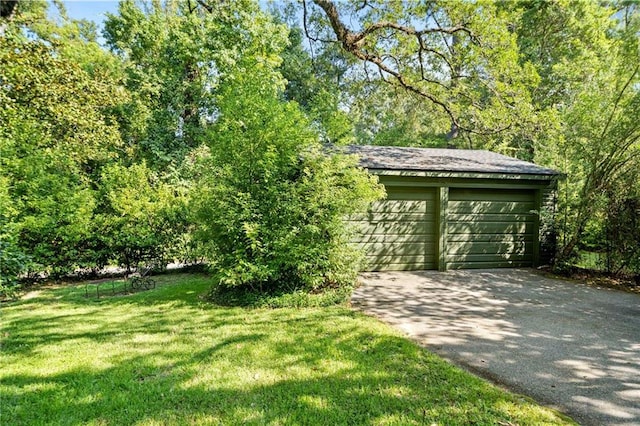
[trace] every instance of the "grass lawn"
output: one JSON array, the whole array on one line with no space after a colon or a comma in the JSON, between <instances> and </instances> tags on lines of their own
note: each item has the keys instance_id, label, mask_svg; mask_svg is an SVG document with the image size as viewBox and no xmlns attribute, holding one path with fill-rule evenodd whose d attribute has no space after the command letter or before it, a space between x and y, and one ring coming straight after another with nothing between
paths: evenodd
<instances>
[{"instance_id":1,"label":"grass lawn","mask_svg":"<svg viewBox=\"0 0 640 426\"><path fill-rule=\"evenodd\" d=\"M211 286L206 276L181 274L159 277L156 290L98 299L84 297L84 286L45 289L32 292L18 302L1 307L2 357L0 363L0 425L99 425L296 424L509 425L574 424L524 398L503 391L442 361L376 320L343 307L294 309L252 309L219 307L202 302L198 296Z\"/></svg>"}]
</instances>

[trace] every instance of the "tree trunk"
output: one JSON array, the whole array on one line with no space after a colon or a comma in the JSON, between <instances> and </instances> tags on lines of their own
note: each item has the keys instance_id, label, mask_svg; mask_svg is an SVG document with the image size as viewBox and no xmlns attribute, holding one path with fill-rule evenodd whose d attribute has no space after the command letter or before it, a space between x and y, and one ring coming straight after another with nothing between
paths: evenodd
<instances>
[{"instance_id":1,"label":"tree trunk","mask_svg":"<svg viewBox=\"0 0 640 426\"><path fill-rule=\"evenodd\" d=\"M8 25L8 22L12 19L16 12L17 8L18 0L0 0L0 19L3 21L0 21L0 37L3 36Z\"/></svg>"}]
</instances>

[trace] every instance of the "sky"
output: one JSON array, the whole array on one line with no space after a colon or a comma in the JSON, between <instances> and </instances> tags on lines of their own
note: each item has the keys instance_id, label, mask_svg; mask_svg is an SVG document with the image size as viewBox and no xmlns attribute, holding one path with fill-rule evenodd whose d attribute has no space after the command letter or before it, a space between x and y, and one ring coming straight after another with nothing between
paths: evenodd
<instances>
[{"instance_id":1,"label":"sky","mask_svg":"<svg viewBox=\"0 0 640 426\"><path fill-rule=\"evenodd\" d=\"M103 27L103 22L106 18L106 12L117 13L119 0L63 0L64 4L67 9L68 16L73 19L85 19L93 21L98 25L98 34L100 37ZM260 0L260 5L267 2L264 0ZM102 41L101 36L98 41Z\"/></svg>"},{"instance_id":2,"label":"sky","mask_svg":"<svg viewBox=\"0 0 640 426\"><path fill-rule=\"evenodd\" d=\"M118 9L118 0L64 0L63 2L67 10L68 16L73 19L84 19L94 21L97 25L98 43L104 46L104 39L102 36L103 25L107 12L116 13ZM57 11L49 0L49 16L53 17L57 17Z\"/></svg>"},{"instance_id":3,"label":"sky","mask_svg":"<svg viewBox=\"0 0 640 426\"><path fill-rule=\"evenodd\" d=\"M118 0L67 0L64 1L69 17L76 19L86 19L94 21L102 27L101 24L104 21L106 12L117 13L118 4Z\"/></svg>"}]
</instances>

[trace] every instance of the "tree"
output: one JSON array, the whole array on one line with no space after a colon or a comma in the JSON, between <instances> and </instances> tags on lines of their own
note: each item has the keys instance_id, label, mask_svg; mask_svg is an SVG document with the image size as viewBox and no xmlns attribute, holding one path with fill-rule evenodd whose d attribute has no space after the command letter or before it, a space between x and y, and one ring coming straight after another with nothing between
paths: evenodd
<instances>
[{"instance_id":1,"label":"tree","mask_svg":"<svg viewBox=\"0 0 640 426\"><path fill-rule=\"evenodd\" d=\"M99 203L94 219L95 230L94 241L98 249L95 253L103 265L112 260L129 270L143 263L161 267L181 256L181 247L188 232L189 224L187 218L187 188L180 189L177 185L164 181L143 162L126 166L116 163L110 164L103 169L97 196ZM99 250L100 246L107 250Z\"/></svg>"},{"instance_id":2,"label":"tree","mask_svg":"<svg viewBox=\"0 0 640 426\"><path fill-rule=\"evenodd\" d=\"M326 48L319 52L310 53L304 44L304 35L298 21L299 7L292 3L284 3L279 8L273 4L270 11L275 21L285 23L289 26L288 41L281 54L282 60L279 71L286 80L286 85L283 95L286 100L297 102L319 132L322 139L327 143L338 145L353 143L354 135L353 114L349 114L340 107L345 98L344 93L348 88L344 82L346 73L350 66L337 49Z\"/></svg>"},{"instance_id":3,"label":"tree","mask_svg":"<svg viewBox=\"0 0 640 426\"><path fill-rule=\"evenodd\" d=\"M280 99L283 82L258 56L244 58L241 72L229 76L222 85L218 101L220 115L210 135L209 155L202 159L201 178L198 182L195 209L200 239L208 248L220 285L228 287L248 287L265 291L303 289L309 290L352 284L357 270L357 251L348 244L349 233L344 221L344 215L362 208L382 194L374 178L357 168L355 159L322 152L318 137L311 129L308 121L295 104Z\"/></svg>"},{"instance_id":4,"label":"tree","mask_svg":"<svg viewBox=\"0 0 640 426\"><path fill-rule=\"evenodd\" d=\"M37 264L44 269L52 268L54 272L66 271L83 262L83 248L92 235L92 214L96 204L92 182L102 165L117 155L122 146L118 127L114 124L111 109L124 97L114 81L97 72L92 76L67 57L59 47L64 45L65 39L57 39L53 42L35 37L25 37L24 22L43 20L39 3L27 4L6 27L0 47L0 147L1 176L8 186L8 196L15 211L9 222L4 225L12 229L15 244Z\"/></svg>"},{"instance_id":5,"label":"tree","mask_svg":"<svg viewBox=\"0 0 640 426\"><path fill-rule=\"evenodd\" d=\"M640 81L639 16L638 7L632 3L616 2L609 5L587 2L556 1L522 3L516 7L523 8L522 20L516 29L523 60L532 63L541 77L540 83L533 92L534 103L540 114L556 121L555 132L544 139L540 138L536 158L543 164L563 170L569 176L562 186L561 200L564 238L559 260L565 261L571 257L582 241L588 227L597 229L603 246L607 200L606 193L612 188L617 188L629 171L639 168L640 108Z\"/></svg>"},{"instance_id":6,"label":"tree","mask_svg":"<svg viewBox=\"0 0 640 426\"><path fill-rule=\"evenodd\" d=\"M338 3L327 0L314 0L314 5L304 3L310 23L315 30L308 35L313 41L337 41L347 53L361 60L365 65L365 74L377 72L380 80L403 89L436 107L437 117L445 117L449 123L446 135L450 140L460 136L466 139L465 146L497 147L523 157L531 157L533 153L532 140L534 131L539 124L531 107L529 88L536 84L537 76L529 65L519 63L516 37L510 29L518 13L506 11L491 2L430 2L426 3L406 2L358 2ZM354 23L351 28L345 23L347 18Z\"/></svg>"},{"instance_id":7,"label":"tree","mask_svg":"<svg viewBox=\"0 0 640 426\"><path fill-rule=\"evenodd\" d=\"M129 121L124 123L125 139L136 148L138 158L145 158L152 168L165 169L178 166L188 152L202 144L205 130L216 118L215 95L219 77L235 66L253 32L259 30L266 30L261 47L269 52L271 43L278 43L277 33L269 29L256 4L251 1L239 1L232 4L202 1L141 1L127 0L120 3L118 14L108 15L105 25L105 37L108 45L126 64L126 86L135 96L122 113Z\"/></svg>"}]
</instances>

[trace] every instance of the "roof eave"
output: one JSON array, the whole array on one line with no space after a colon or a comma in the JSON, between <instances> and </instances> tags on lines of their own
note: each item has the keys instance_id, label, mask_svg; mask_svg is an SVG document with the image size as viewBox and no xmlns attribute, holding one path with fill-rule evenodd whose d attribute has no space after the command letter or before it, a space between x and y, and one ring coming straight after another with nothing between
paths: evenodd
<instances>
[{"instance_id":1,"label":"roof eave","mask_svg":"<svg viewBox=\"0 0 640 426\"><path fill-rule=\"evenodd\" d=\"M454 178L477 179L493 179L516 180L522 180L524 179L531 180L552 181L566 178L566 175L559 173L514 173L486 172L434 171L412 170L401 170L374 168L370 168L364 167L371 173L376 175L397 176L425 177L434 178Z\"/></svg>"}]
</instances>

